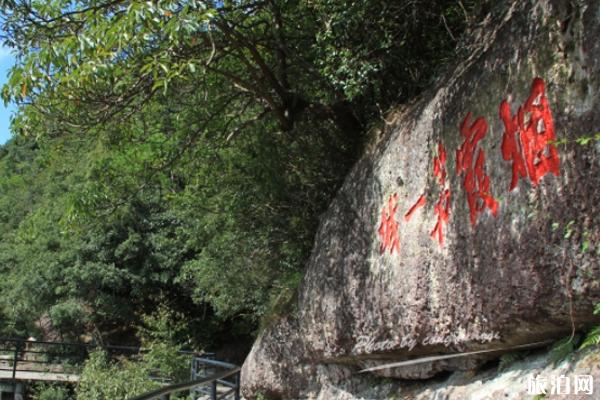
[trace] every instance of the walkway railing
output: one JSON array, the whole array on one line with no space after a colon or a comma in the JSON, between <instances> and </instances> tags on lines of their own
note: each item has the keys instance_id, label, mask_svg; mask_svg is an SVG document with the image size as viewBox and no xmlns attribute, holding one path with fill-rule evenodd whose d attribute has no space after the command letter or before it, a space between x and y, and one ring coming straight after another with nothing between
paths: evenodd
<instances>
[{"instance_id":1,"label":"walkway railing","mask_svg":"<svg viewBox=\"0 0 600 400\"><path fill-rule=\"evenodd\" d=\"M207 396L212 400L222 400L229 399L240 400L240 372L241 368L233 364L214 360L210 357L194 357L192 361L192 379L189 381L166 386L144 394L128 399L129 400L151 400L155 399L168 400L171 395L186 391L190 393L195 400L200 396Z\"/></svg>"},{"instance_id":2,"label":"walkway railing","mask_svg":"<svg viewBox=\"0 0 600 400\"><path fill-rule=\"evenodd\" d=\"M52 380L75 381L79 372L90 351L100 346L90 344L59 342L35 341L11 338L0 338L0 379ZM121 356L134 357L139 353L140 349L136 347L124 346L104 346L105 351L112 357Z\"/></svg>"},{"instance_id":3,"label":"walkway railing","mask_svg":"<svg viewBox=\"0 0 600 400\"><path fill-rule=\"evenodd\" d=\"M101 346L88 344L36 341L8 338L0 338L0 380L11 380L15 383L20 380L59 381L74 382L78 380L81 369L90 352ZM195 399L200 398L214 400L240 400L240 367L233 364L215 360L213 353L204 353L199 356L195 352L181 351L191 357L191 379L187 382L172 384L133 398L131 400L169 399L170 395L186 391ZM137 357L145 351L137 347L121 346L102 346L111 358L125 356L130 359ZM165 383L157 374L153 379Z\"/></svg>"}]
</instances>

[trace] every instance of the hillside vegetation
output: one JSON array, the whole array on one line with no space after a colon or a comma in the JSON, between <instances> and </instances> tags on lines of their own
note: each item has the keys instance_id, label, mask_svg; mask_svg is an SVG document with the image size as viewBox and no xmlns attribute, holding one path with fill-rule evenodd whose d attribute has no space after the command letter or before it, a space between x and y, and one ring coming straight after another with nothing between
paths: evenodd
<instances>
[{"instance_id":1,"label":"hillside vegetation","mask_svg":"<svg viewBox=\"0 0 600 400\"><path fill-rule=\"evenodd\" d=\"M39 335L41 328L70 341L85 335L99 341L133 342L146 317L164 311L176 328L174 341L198 348L218 348L236 342L246 350L261 323L285 311L298 284L314 238L318 220L347 172L360 155L371 127L381 122L381 114L393 105L411 100L434 81L436 74L455 56L460 37L474 21L480 7L475 1L360 1L328 0L212 1L14 0L2 3L3 42L17 54L17 62L3 91L4 100L16 102L20 109L13 122L14 138L0 149L0 334L22 336Z\"/></svg>"}]
</instances>

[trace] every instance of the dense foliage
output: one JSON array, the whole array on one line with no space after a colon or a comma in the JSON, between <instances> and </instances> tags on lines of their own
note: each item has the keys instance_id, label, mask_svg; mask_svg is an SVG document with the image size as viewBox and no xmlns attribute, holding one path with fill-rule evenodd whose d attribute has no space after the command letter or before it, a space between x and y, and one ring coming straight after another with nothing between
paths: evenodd
<instances>
[{"instance_id":1,"label":"dense foliage","mask_svg":"<svg viewBox=\"0 0 600 400\"><path fill-rule=\"evenodd\" d=\"M18 136L0 150L0 291L0 316L4 333L28 335L49 324L62 336L94 335L97 340L131 336L137 327L146 325L143 316L164 308L180 327L176 341L201 346L215 346L253 336L260 320L285 308L299 283L320 215L362 149L368 129L390 105L409 100L427 86L455 51L457 39L468 25L477 4L469 1L399 1L291 0L239 1L163 0L141 2L122 0L12 0L2 3L3 40L16 52L18 60L3 91L4 100L18 102L20 109L13 125Z\"/></svg>"}]
</instances>

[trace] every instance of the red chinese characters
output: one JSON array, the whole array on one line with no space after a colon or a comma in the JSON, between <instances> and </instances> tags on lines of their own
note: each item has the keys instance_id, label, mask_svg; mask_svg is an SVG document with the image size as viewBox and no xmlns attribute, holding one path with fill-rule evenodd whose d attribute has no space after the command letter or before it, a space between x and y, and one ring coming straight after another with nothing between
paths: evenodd
<instances>
[{"instance_id":1,"label":"red chinese characters","mask_svg":"<svg viewBox=\"0 0 600 400\"><path fill-rule=\"evenodd\" d=\"M413 213L418 209L424 206L426 202L426 200L425 195L421 195L417 201L409 210L404 216L405 221L409 221Z\"/></svg>"},{"instance_id":2,"label":"red chinese characters","mask_svg":"<svg viewBox=\"0 0 600 400\"><path fill-rule=\"evenodd\" d=\"M554 126L552 116L545 93L544 81L540 78L535 78L532 85L530 96L518 110L516 115L511 115L510 106L506 100L502 101L500 108L500 117L504 124L505 129L502 141L502 154L504 159L513 162L512 169L512 179L509 190L513 190L518 184L519 178L529 177L534 187L537 185L542 177L548 173L559 176L559 159L557 150L552 143L555 139Z\"/></svg>"},{"instance_id":3,"label":"red chinese characters","mask_svg":"<svg viewBox=\"0 0 600 400\"><path fill-rule=\"evenodd\" d=\"M444 243L443 228L448 222L450 211L450 202L451 198L449 189L444 189L440 194L438 201L434 207L434 212L437 216L437 221L435 226L430 235L433 239L437 239L441 247Z\"/></svg>"},{"instance_id":4,"label":"red chinese characters","mask_svg":"<svg viewBox=\"0 0 600 400\"><path fill-rule=\"evenodd\" d=\"M444 241L443 229L448 221L450 213L450 190L445 187L447 174L446 169L446 160L447 156L446 151L441 141L438 145L438 154L433 161L433 173L437 180L441 190L438 200L434 206L434 212L437 216L437 221L435 227L431 233L431 237L438 240L440 246L443 245ZM417 201L408 211L404 217L406 221L409 221L415 211L422 207L426 204L426 199L425 195L421 195Z\"/></svg>"},{"instance_id":5,"label":"red chinese characters","mask_svg":"<svg viewBox=\"0 0 600 400\"><path fill-rule=\"evenodd\" d=\"M450 213L450 202L451 198L449 189L445 187L447 173L446 170L446 157L447 159L446 151L441 141L438 145L438 156L434 158L434 174L436 177L441 188L440 195L437 202L434 207L434 212L437 216L437 221L435 226L430 235L433 239L437 239L441 247L444 243L443 228L446 225L448 221Z\"/></svg>"},{"instance_id":6,"label":"red chinese characters","mask_svg":"<svg viewBox=\"0 0 600 400\"><path fill-rule=\"evenodd\" d=\"M464 138L463 145L456 151L456 168L458 175L465 175L463 185L466 191L468 205L470 212L470 220L472 225L475 225L479 214L483 212L486 208L490 209L493 215L497 216L498 203L490 193L490 180L484 170L485 158L484 150L477 147L478 142L484 138L487 132L488 126L486 121L483 117L478 118L470 125L471 113L468 113L460 127L460 131Z\"/></svg>"},{"instance_id":7,"label":"red chinese characters","mask_svg":"<svg viewBox=\"0 0 600 400\"><path fill-rule=\"evenodd\" d=\"M447 173L446 170L446 160L447 156L446 151L442 143L440 141L438 144L438 156L434 158L434 174L438 179L441 186L445 185Z\"/></svg>"},{"instance_id":8,"label":"red chinese characters","mask_svg":"<svg viewBox=\"0 0 600 400\"><path fill-rule=\"evenodd\" d=\"M397 202L398 198L398 194L394 194L389 197L387 207L382 208L381 217L381 223L378 230L381 242L380 247L381 253L384 253L389 247L390 255L395 251L400 252L399 244L398 231L399 225L395 218L395 215L398 208Z\"/></svg>"},{"instance_id":9,"label":"red chinese characters","mask_svg":"<svg viewBox=\"0 0 600 400\"><path fill-rule=\"evenodd\" d=\"M528 178L535 187L546 174L559 175L559 156L554 144L555 138L554 124L545 91L544 81L540 78L535 78L532 84L530 95L514 116L507 101L502 101L499 112L504 128L501 147L503 159L512 162L512 178L509 189L514 190L521 178ZM490 192L490 179L485 170L485 151L479 144L487 136L488 126L486 119L482 117L472 120L472 113L467 113L459 128L463 142L456 152L456 177L462 177L462 184L465 190L471 225L476 226L479 215L487 209L496 217L500 205ZM451 205L451 192L446 168L447 154L443 144L438 142L438 155L433 159L433 172L440 193L433 209L438 221L429 235L443 247L444 241L444 229L449 221ZM398 194L393 194L389 199L381 214L381 224L378 230L381 241L380 249L383 254L388 248L391 253L400 249L398 234L399 224L395 218L398 207ZM404 219L407 223L416 212L427 203L426 194L421 194L417 200L404 215Z\"/></svg>"}]
</instances>

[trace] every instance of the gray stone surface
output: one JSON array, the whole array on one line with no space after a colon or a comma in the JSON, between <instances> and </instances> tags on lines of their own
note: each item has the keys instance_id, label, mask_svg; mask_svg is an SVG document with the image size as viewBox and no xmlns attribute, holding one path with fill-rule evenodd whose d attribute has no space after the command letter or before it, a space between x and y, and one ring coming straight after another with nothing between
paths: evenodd
<instances>
[{"instance_id":1,"label":"gray stone surface","mask_svg":"<svg viewBox=\"0 0 600 400\"><path fill-rule=\"evenodd\" d=\"M597 322L592 313L593 304L600 302L600 266L597 248L600 238L600 141L583 146L574 140L600 131L600 2L578 1L504 1L473 34L467 57L420 101L388 116L377 144L356 164L322 221L300 291L298 312L262 331L242 370L243 393L250 399L258 393L297 399L344 381L362 367L419 356L514 345L569 334L572 320L578 328ZM528 97L535 77L543 78L558 140L567 142L557 146L560 164L558 177L547 173L535 187L529 179L521 179L516 189L509 191L513 164L503 159L501 149L504 126L498 114L501 100L509 100L513 114ZM486 209L471 227L463 179L456 171L456 151L464 141L458 128L468 112L485 118L489 126L486 137L478 144L485 152L485 170L490 180L490 193L500 203L496 217ZM439 141L447 148L447 186L451 192L451 209L443 247L429 236L437 221L434 206L441 190L432 171ZM398 196L399 251L381 253L378 231L382 210L392 194ZM400 378L428 378L444 370L472 369L481 363L482 357L424 365L417 368L385 370L380 374ZM402 217L423 193L426 205L415 212L409 222ZM591 243L591 249L583 250L585 241Z\"/></svg>"},{"instance_id":2,"label":"gray stone surface","mask_svg":"<svg viewBox=\"0 0 600 400\"><path fill-rule=\"evenodd\" d=\"M381 399L398 400L402 399L419 400L441 399L448 400L515 400L534 399L536 390L544 388L547 394L543 399L595 400L600 398L600 350L589 349L571 355L555 365L550 359L549 354L533 355L518 361L501 370L496 367L477 373L472 371L456 372L445 378L419 382L363 381L349 380L339 385L324 385L318 393L309 393L309 398L320 400L377 400ZM581 386L577 387L575 381L586 376L592 376L591 394ZM541 384L535 387L536 378ZM557 391L559 382L561 393Z\"/></svg>"}]
</instances>

